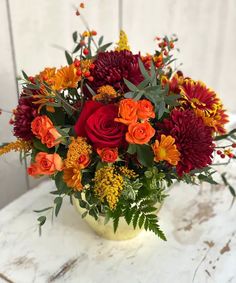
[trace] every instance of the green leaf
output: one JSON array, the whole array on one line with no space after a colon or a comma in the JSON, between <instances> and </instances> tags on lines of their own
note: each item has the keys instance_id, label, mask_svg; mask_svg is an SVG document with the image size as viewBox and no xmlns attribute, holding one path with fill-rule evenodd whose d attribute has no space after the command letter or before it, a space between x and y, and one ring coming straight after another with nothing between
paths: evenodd
<instances>
[{"instance_id":1,"label":"green leaf","mask_svg":"<svg viewBox=\"0 0 236 283\"><path fill-rule=\"evenodd\" d=\"M163 101L162 100L158 106L158 119L160 119L163 115L165 111L165 102Z\"/></svg>"},{"instance_id":2,"label":"green leaf","mask_svg":"<svg viewBox=\"0 0 236 283\"><path fill-rule=\"evenodd\" d=\"M85 218L87 216L88 212L89 211L85 211L81 216L83 218Z\"/></svg>"},{"instance_id":3,"label":"green leaf","mask_svg":"<svg viewBox=\"0 0 236 283\"><path fill-rule=\"evenodd\" d=\"M78 36L78 34L76 30L74 33L73 31L72 37L74 42L76 43Z\"/></svg>"},{"instance_id":4,"label":"green leaf","mask_svg":"<svg viewBox=\"0 0 236 283\"><path fill-rule=\"evenodd\" d=\"M207 182L211 184L219 184L217 182L213 180L212 176L208 176L201 174L199 174L198 177L199 180L202 181Z\"/></svg>"},{"instance_id":5,"label":"green leaf","mask_svg":"<svg viewBox=\"0 0 236 283\"><path fill-rule=\"evenodd\" d=\"M94 96L96 95L96 94L92 88L87 84L86 85L86 86L91 94Z\"/></svg>"},{"instance_id":6,"label":"green leaf","mask_svg":"<svg viewBox=\"0 0 236 283\"><path fill-rule=\"evenodd\" d=\"M104 38L104 36L101 36L98 41L98 46L101 46Z\"/></svg>"},{"instance_id":7,"label":"green leaf","mask_svg":"<svg viewBox=\"0 0 236 283\"><path fill-rule=\"evenodd\" d=\"M46 216L41 216L37 219L38 221L40 226L43 226L45 224L46 220Z\"/></svg>"},{"instance_id":8,"label":"green leaf","mask_svg":"<svg viewBox=\"0 0 236 283\"><path fill-rule=\"evenodd\" d=\"M39 151L41 151L49 153L51 151L45 146L47 145L42 144L41 141L35 138L33 141L33 144L34 148L35 148Z\"/></svg>"},{"instance_id":9,"label":"green leaf","mask_svg":"<svg viewBox=\"0 0 236 283\"><path fill-rule=\"evenodd\" d=\"M62 205L63 199L63 198L59 196L54 199L55 206L56 204L55 211L55 216L57 217L59 213L60 209Z\"/></svg>"},{"instance_id":10,"label":"green leaf","mask_svg":"<svg viewBox=\"0 0 236 283\"><path fill-rule=\"evenodd\" d=\"M97 49L97 53L106 51L106 49L112 45L112 41L111 43L108 43L101 46Z\"/></svg>"},{"instance_id":11,"label":"green leaf","mask_svg":"<svg viewBox=\"0 0 236 283\"><path fill-rule=\"evenodd\" d=\"M72 53L73 54L78 52L81 48L80 42L79 44L77 44Z\"/></svg>"},{"instance_id":12,"label":"green leaf","mask_svg":"<svg viewBox=\"0 0 236 283\"><path fill-rule=\"evenodd\" d=\"M79 203L81 208L87 208L87 202L81 199L80 198Z\"/></svg>"},{"instance_id":13,"label":"green leaf","mask_svg":"<svg viewBox=\"0 0 236 283\"><path fill-rule=\"evenodd\" d=\"M135 154L137 152L137 148L136 144L129 144L129 146L127 152L127 153L131 154Z\"/></svg>"},{"instance_id":14,"label":"green leaf","mask_svg":"<svg viewBox=\"0 0 236 283\"><path fill-rule=\"evenodd\" d=\"M39 210L34 210L34 212L39 213L47 211L53 208L52 206Z\"/></svg>"},{"instance_id":15,"label":"green leaf","mask_svg":"<svg viewBox=\"0 0 236 283\"><path fill-rule=\"evenodd\" d=\"M146 216L142 213L140 217L139 218L139 222L138 225L139 223L139 227L140 229L143 225L145 217Z\"/></svg>"},{"instance_id":16,"label":"green leaf","mask_svg":"<svg viewBox=\"0 0 236 283\"><path fill-rule=\"evenodd\" d=\"M64 181L63 178L63 172L58 172L55 176L55 183L58 190L58 194L66 194L70 191L72 190L69 188L68 187Z\"/></svg>"},{"instance_id":17,"label":"green leaf","mask_svg":"<svg viewBox=\"0 0 236 283\"><path fill-rule=\"evenodd\" d=\"M114 233L116 233L119 223L119 217L117 217L113 219L113 225Z\"/></svg>"},{"instance_id":18,"label":"green leaf","mask_svg":"<svg viewBox=\"0 0 236 283\"><path fill-rule=\"evenodd\" d=\"M137 151L137 158L140 163L144 166L147 167L151 167L153 165L154 155L152 148L148 145L136 145Z\"/></svg>"},{"instance_id":19,"label":"green leaf","mask_svg":"<svg viewBox=\"0 0 236 283\"><path fill-rule=\"evenodd\" d=\"M138 58L138 62L140 70L142 74L145 79L149 79L150 82L150 77L148 72L145 67L141 59L142 58Z\"/></svg>"},{"instance_id":20,"label":"green leaf","mask_svg":"<svg viewBox=\"0 0 236 283\"><path fill-rule=\"evenodd\" d=\"M22 70L23 78L24 76L25 80L29 81L29 78L26 73Z\"/></svg>"},{"instance_id":21,"label":"green leaf","mask_svg":"<svg viewBox=\"0 0 236 283\"><path fill-rule=\"evenodd\" d=\"M136 212L133 218L133 226L135 230L138 222L138 220L140 213L141 212L137 211Z\"/></svg>"},{"instance_id":22,"label":"green leaf","mask_svg":"<svg viewBox=\"0 0 236 283\"><path fill-rule=\"evenodd\" d=\"M65 51L65 53L66 59L68 64L71 65L73 62L73 60L71 56L68 52L69 51Z\"/></svg>"},{"instance_id":23,"label":"green leaf","mask_svg":"<svg viewBox=\"0 0 236 283\"><path fill-rule=\"evenodd\" d=\"M131 82L124 78L123 79L126 85L129 89L130 90L136 92L140 90Z\"/></svg>"}]
</instances>

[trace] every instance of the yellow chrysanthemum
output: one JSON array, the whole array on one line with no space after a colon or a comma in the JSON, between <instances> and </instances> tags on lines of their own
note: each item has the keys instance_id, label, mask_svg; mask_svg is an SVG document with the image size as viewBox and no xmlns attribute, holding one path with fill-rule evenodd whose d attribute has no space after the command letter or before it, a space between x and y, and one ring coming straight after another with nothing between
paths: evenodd
<instances>
[{"instance_id":1,"label":"yellow chrysanthemum","mask_svg":"<svg viewBox=\"0 0 236 283\"><path fill-rule=\"evenodd\" d=\"M53 87L53 89L58 91L69 88L77 88L78 81L80 80L76 73L77 69L75 68L74 64L71 64L71 65L63 67L57 71L55 75L55 79Z\"/></svg>"},{"instance_id":2,"label":"yellow chrysanthemum","mask_svg":"<svg viewBox=\"0 0 236 283\"><path fill-rule=\"evenodd\" d=\"M126 34L122 29L120 32L119 40L117 44L117 46L115 50L118 51L126 50L130 50L130 47L128 43L128 38Z\"/></svg>"},{"instance_id":3,"label":"yellow chrysanthemum","mask_svg":"<svg viewBox=\"0 0 236 283\"><path fill-rule=\"evenodd\" d=\"M154 153L155 156L154 159L156 162L163 161L165 160L166 161L172 165L177 165L180 159L180 153L177 148L175 144L175 140L172 136L168 135L169 136L161 135L161 141L156 140L153 146L152 146Z\"/></svg>"},{"instance_id":4,"label":"yellow chrysanthemum","mask_svg":"<svg viewBox=\"0 0 236 283\"><path fill-rule=\"evenodd\" d=\"M20 139L18 140L10 143L2 147L0 147L0 156L7 153L11 151L18 151L27 152L31 150L32 149L32 145L31 142L25 141Z\"/></svg>"},{"instance_id":5,"label":"yellow chrysanthemum","mask_svg":"<svg viewBox=\"0 0 236 283\"><path fill-rule=\"evenodd\" d=\"M78 168L82 169L88 166L88 165L90 161L90 155L92 152L92 146L87 143L85 138L81 137L77 137L76 140L73 136L71 139L71 141L67 154L67 159L66 157L65 164L66 168Z\"/></svg>"},{"instance_id":6,"label":"yellow chrysanthemum","mask_svg":"<svg viewBox=\"0 0 236 283\"><path fill-rule=\"evenodd\" d=\"M98 197L102 202L106 200L108 204L111 209L115 209L116 206L120 196L121 192L123 189L123 179L121 175L117 173L114 166L109 167L107 166L96 171L94 180L95 182L94 188L95 192Z\"/></svg>"},{"instance_id":7,"label":"yellow chrysanthemum","mask_svg":"<svg viewBox=\"0 0 236 283\"><path fill-rule=\"evenodd\" d=\"M97 91L97 95L93 96L93 100L100 101L109 101L115 98L119 95L112 86L108 85L104 85L106 86L101 86Z\"/></svg>"},{"instance_id":8,"label":"yellow chrysanthemum","mask_svg":"<svg viewBox=\"0 0 236 283\"><path fill-rule=\"evenodd\" d=\"M81 184L82 174L79 168L65 168L63 171L63 179L64 181L67 185L69 187L76 191L80 191L83 190L83 185Z\"/></svg>"}]
</instances>

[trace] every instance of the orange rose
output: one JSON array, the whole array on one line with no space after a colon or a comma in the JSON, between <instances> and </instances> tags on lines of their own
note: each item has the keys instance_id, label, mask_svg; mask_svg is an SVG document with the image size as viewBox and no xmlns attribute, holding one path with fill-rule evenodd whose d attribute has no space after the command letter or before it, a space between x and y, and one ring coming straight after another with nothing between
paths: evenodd
<instances>
[{"instance_id":1,"label":"orange rose","mask_svg":"<svg viewBox=\"0 0 236 283\"><path fill-rule=\"evenodd\" d=\"M132 123L137 122L138 117L137 116L137 108L138 104L137 101L136 101L132 99L124 99L120 101L119 108L119 113L118 111L119 118L115 118L115 121L118 122L128 125Z\"/></svg>"},{"instance_id":2,"label":"orange rose","mask_svg":"<svg viewBox=\"0 0 236 283\"><path fill-rule=\"evenodd\" d=\"M144 144L148 143L155 133L155 129L149 124L151 123L145 122L141 123L137 122L138 123L133 123L129 125L128 130L128 131L126 134L126 140L128 143L135 144Z\"/></svg>"},{"instance_id":3,"label":"orange rose","mask_svg":"<svg viewBox=\"0 0 236 283\"><path fill-rule=\"evenodd\" d=\"M54 147L54 146L59 144L60 142L60 140L58 140L61 136L57 130L53 127L49 129L48 129L47 133L41 138L41 141L44 145L45 143L48 148Z\"/></svg>"},{"instance_id":4,"label":"orange rose","mask_svg":"<svg viewBox=\"0 0 236 283\"><path fill-rule=\"evenodd\" d=\"M104 148L100 149L97 149L97 152L101 158L102 161L105 162L112 163L116 161L118 157L118 148Z\"/></svg>"},{"instance_id":5,"label":"orange rose","mask_svg":"<svg viewBox=\"0 0 236 283\"><path fill-rule=\"evenodd\" d=\"M78 159L77 161L80 169L86 168L89 164L90 162L90 158L89 154L81 154Z\"/></svg>"},{"instance_id":6,"label":"orange rose","mask_svg":"<svg viewBox=\"0 0 236 283\"><path fill-rule=\"evenodd\" d=\"M155 118L155 114L153 110L154 108L152 104L149 100L143 99L144 100L139 100L138 103L137 115L139 119L145 120L151 118Z\"/></svg>"},{"instance_id":7,"label":"orange rose","mask_svg":"<svg viewBox=\"0 0 236 283\"><path fill-rule=\"evenodd\" d=\"M53 123L52 122L46 115L41 115L43 116L37 116L31 123L31 128L33 133L36 137L40 139L45 136L46 132L47 134L48 129L53 127Z\"/></svg>"},{"instance_id":8,"label":"orange rose","mask_svg":"<svg viewBox=\"0 0 236 283\"><path fill-rule=\"evenodd\" d=\"M32 176L39 175L51 175L55 173L57 171L62 171L63 167L63 162L61 158L57 153L51 154L49 154L44 152L40 152L36 155L35 159L35 163L31 164L31 165L28 169L28 174Z\"/></svg>"},{"instance_id":9,"label":"orange rose","mask_svg":"<svg viewBox=\"0 0 236 283\"><path fill-rule=\"evenodd\" d=\"M27 171L28 175L32 176L36 176L40 174L40 173L36 164L34 163L32 163L27 169Z\"/></svg>"},{"instance_id":10,"label":"orange rose","mask_svg":"<svg viewBox=\"0 0 236 283\"><path fill-rule=\"evenodd\" d=\"M61 136L54 126L53 125L52 121L45 115L44 115L36 117L32 122L31 125L32 132L36 135L35 136L40 139L43 144L46 144L47 147L50 148L60 143L57 139L61 137Z\"/></svg>"}]
</instances>

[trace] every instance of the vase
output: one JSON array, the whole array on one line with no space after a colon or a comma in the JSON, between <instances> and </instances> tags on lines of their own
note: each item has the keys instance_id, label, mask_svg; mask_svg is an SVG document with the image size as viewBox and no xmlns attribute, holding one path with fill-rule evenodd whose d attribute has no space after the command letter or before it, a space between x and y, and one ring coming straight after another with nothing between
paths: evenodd
<instances>
[{"instance_id":1,"label":"vase","mask_svg":"<svg viewBox=\"0 0 236 283\"><path fill-rule=\"evenodd\" d=\"M103 215L99 215L97 220L96 221L93 217L88 214L83 218L93 231L94 231L100 236L109 240L119 241L131 239L135 237L139 234L145 229L137 227L134 230L132 223L129 226L123 217L120 217L119 222L118 228L117 228L116 232L114 232L113 225L113 221L111 220L107 223L105 225L105 218ZM73 204L77 211L82 215L86 210L80 206L79 201L77 198L73 197ZM156 212L157 214L161 208L162 204L163 203L158 203L155 205L157 209Z\"/></svg>"}]
</instances>

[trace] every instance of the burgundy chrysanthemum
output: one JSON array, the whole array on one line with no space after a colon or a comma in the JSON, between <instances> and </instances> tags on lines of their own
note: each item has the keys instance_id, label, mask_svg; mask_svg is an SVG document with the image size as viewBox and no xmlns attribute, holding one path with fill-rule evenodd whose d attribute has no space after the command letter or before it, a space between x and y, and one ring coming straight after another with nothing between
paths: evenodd
<instances>
[{"instance_id":1,"label":"burgundy chrysanthemum","mask_svg":"<svg viewBox=\"0 0 236 283\"><path fill-rule=\"evenodd\" d=\"M179 176L182 176L184 172L187 173L194 169L201 168L205 167L212 162L212 153L214 148L211 128L204 125L202 118L196 116L193 111L189 110L182 111L180 110L173 110L171 113L170 119L165 119L162 124L158 126L162 128L161 133L164 133L170 135L175 138L175 142L177 147L181 154L180 160L177 166L177 172Z\"/></svg>"},{"instance_id":2,"label":"burgundy chrysanthemum","mask_svg":"<svg viewBox=\"0 0 236 283\"><path fill-rule=\"evenodd\" d=\"M19 98L19 102L15 112L14 127L13 131L15 136L24 140L27 141L33 138L34 136L31 130L31 123L36 116L37 116L37 106L31 102L34 100L31 97L27 97L23 95Z\"/></svg>"},{"instance_id":3,"label":"burgundy chrysanthemum","mask_svg":"<svg viewBox=\"0 0 236 283\"><path fill-rule=\"evenodd\" d=\"M133 55L129 50L124 50L122 51L117 51L103 52L99 53L97 58L94 62L95 67L91 72L91 76L95 79L89 83L90 87L96 92L99 87L106 85L110 85L117 91L123 92L129 90L125 84L123 79L125 78L131 82L135 85L138 85L142 80L143 82L143 77L140 71L138 61L139 55Z\"/></svg>"}]
</instances>

